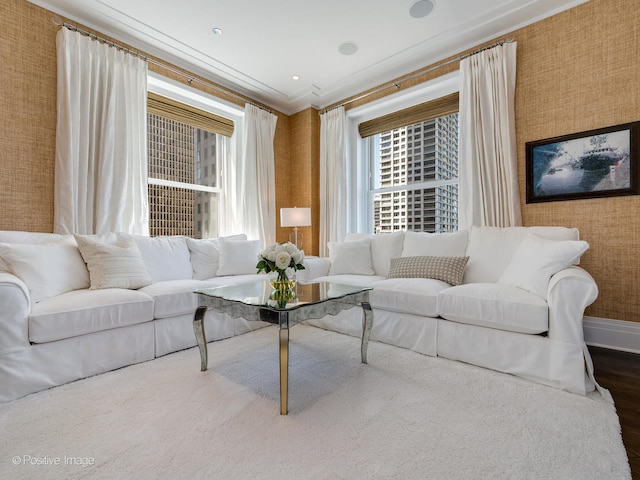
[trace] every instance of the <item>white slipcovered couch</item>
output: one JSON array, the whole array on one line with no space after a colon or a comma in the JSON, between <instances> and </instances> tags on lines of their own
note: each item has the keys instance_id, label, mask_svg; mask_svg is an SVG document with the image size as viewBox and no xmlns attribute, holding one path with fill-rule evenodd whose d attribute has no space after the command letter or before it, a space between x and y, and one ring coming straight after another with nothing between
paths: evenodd
<instances>
[{"instance_id":1,"label":"white slipcovered couch","mask_svg":"<svg viewBox=\"0 0 640 480\"><path fill-rule=\"evenodd\" d=\"M196 289L267 278L254 272L261 244L242 235L224 239L198 240L182 237L143 237L114 234L82 239L99 245L92 250L101 268L89 271L74 236L39 233L0 231L0 404L40 390L164 355L196 344L192 323L197 304ZM209 311L205 320L207 340L216 340L243 333L268 324L235 319Z\"/></svg>"},{"instance_id":2,"label":"white slipcovered couch","mask_svg":"<svg viewBox=\"0 0 640 480\"><path fill-rule=\"evenodd\" d=\"M597 298L598 290L593 278L576 264L589 245L579 240L577 230L563 227L516 227L508 228L474 227L468 231L440 234L401 232L376 235L350 234L343 242L329 243L330 257L306 259L306 270L299 272L300 282L326 281L373 286L369 299L375 316L371 339L410 349L427 355L440 356L516 375L551 386L584 395L596 386L591 361L583 336L583 311ZM312 325L357 336L361 334L361 313L352 310L341 313L339 317L310 321Z\"/></svg>"}]
</instances>

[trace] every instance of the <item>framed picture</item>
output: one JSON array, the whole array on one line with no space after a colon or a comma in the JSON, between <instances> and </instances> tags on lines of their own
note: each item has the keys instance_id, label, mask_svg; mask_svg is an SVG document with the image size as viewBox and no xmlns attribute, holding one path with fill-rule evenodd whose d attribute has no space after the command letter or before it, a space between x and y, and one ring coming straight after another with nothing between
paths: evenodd
<instances>
[{"instance_id":1,"label":"framed picture","mask_svg":"<svg viewBox=\"0 0 640 480\"><path fill-rule=\"evenodd\" d=\"M526 203L591 198L625 195L636 195L640 193L639 175L640 121L527 143L526 144Z\"/></svg>"}]
</instances>

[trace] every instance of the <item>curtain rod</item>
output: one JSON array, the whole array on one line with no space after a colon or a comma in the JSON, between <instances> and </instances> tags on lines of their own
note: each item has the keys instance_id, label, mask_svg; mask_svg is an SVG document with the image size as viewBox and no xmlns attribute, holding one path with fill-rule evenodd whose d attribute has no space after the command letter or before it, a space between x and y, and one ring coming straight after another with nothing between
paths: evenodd
<instances>
[{"instance_id":1,"label":"curtain rod","mask_svg":"<svg viewBox=\"0 0 640 480\"><path fill-rule=\"evenodd\" d=\"M398 80L390 81L371 91L363 94L332 107L321 110L318 114L323 114L335 109L349 104L381 92L389 88L394 87L398 90L400 90L402 83L438 69L449 65L481 52L512 41L512 36L468 53L451 59L446 61L432 66L414 73L406 77L399 81Z\"/></svg>"},{"instance_id":2,"label":"curtain rod","mask_svg":"<svg viewBox=\"0 0 640 480\"><path fill-rule=\"evenodd\" d=\"M184 72L164 63L148 57L139 52L130 49L105 38L80 28L57 17L52 17L52 21L55 25L60 26L79 33L93 39L130 54L138 57L145 62L153 64L185 78L190 86L194 82L199 83L216 91L250 104L268 112L273 113L271 110L255 103L240 95L222 88L213 83L205 81L189 75Z\"/></svg>"}]
</instances>

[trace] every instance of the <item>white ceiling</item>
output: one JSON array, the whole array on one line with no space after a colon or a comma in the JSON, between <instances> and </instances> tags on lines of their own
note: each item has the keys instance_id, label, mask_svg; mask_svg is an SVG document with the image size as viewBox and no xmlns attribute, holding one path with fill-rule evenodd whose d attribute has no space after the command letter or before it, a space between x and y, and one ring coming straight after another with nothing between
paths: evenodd
<instances>
[{"instance_id":1,"label":"white ceiling","mask_svg":"<svg viewBox=\"0 0 640 480\"><path fill-rule=\"evenodd\" d=\"M589 0L433 0L434 10L424 18L414 18L408 13L415 0L213 0L28 0L34 3L188 70L251 97L290 115L309 106L321 108L455 54ZM351 56L342 55L337 48L346 42L354 42L359 50ZM222 36L211 33L214 26L223 30Z\"/></svg>"}]
</instances>

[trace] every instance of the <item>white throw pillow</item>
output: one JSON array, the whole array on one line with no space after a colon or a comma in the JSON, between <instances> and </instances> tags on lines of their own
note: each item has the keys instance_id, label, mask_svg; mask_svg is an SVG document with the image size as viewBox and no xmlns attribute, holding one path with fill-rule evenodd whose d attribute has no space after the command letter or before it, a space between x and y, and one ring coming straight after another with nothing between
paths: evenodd
<instances>
[{"instance_id":1,"label":"white throw pillow","mask_svg":"<svg viewBox=\"0 0 640 480\"><path fill-rule=\"evenodd\" d=\"M376 274L372 266L371 245L371 238L364 238L359 240L339 242L329 242L328 246L330 254L331 267L330 265L329 275L349 274L370 275Z\"/></svg>"},{"instance_id":2,"label":"white throw pillow","mask_svg":"<svg viewBox=\"0 0 640 480\"><path fill-rule=\"evenodd\" d=\"M203 280L215 277L219 268L220 248L220 242L221 238L201 239L185 238L190 252L190 258L193 271L193 279ZM242 234L222 238L231 241L247 241L246 235Z\"/></svg>"},{"instance_id":3,"label":"white throw pillow","mask_svg":"<svg viewBox=\"0 0 640 480\"><path fill-rule=\"evenodd\" d=\"M32 302L36 302L74 290L89 288L89 273L83 260L76 246L64 241L59 243L45 244L0 244L0 257L6 264L9 270L26 284L29 289Z\"/></svg>"},{"instance_id":4,"label":"white throw pillow","mask_svg":"<svg viewBox=\"0 0 640 480\"><path fill-rule=\"evenodd\" d=\"M388 276L390 270L391 260L402 255L404 235L405 231L398 231L398 232L378 234L371 236L371 249L372 265L376 275Z\"/></svg>"},{"instance_id":5,"label":"white throw pillow","mask_svg":"<svg viewBox=\"0 0 640 480\"><path fill-rule=\"evenodd\" d=\"M184 237L174 236L144 237L146 236L133 236L141 255L149 275L153 282L157 282L170 280L191 279L193 275L192 266L190 260L190 253Z\"/></svg>"},{"instance_id":6,"label":"white throw pillow","mask_svg":"<svg viewBox=\"0 0 640 480\"><path fill-rule=\"evenodd\" d=\"M405 231L404 242L402 254L403 257L419 256L456 257L464 257L466 252L468 237L468 231L463 230L449 233L433 233Z\"/></svg>"},{"instance_id":7,"label":"white throw pillow","mask_svg":"<svg viewBox=\"0 0 640 480\"><path fill-rule=\"evenodd\" d=\"M498 280L499 283L521 288L546 299L549 281L552 275L572 265L589 248L589 244L584 241L558 240L551 240L543 238L536 234L531 233L524 238L511 261Z\"/></svg>"},{"instance_id":8,"label":"white throw pillow","mask_svg":"<svg viewBox=\"0 0 640 480\"><path fill-rule=\"evenodd\" d=\"M76 242L89 271L92 289L120 288L127 289L137 289L152 283L137 245L133 238L123 238L115 244L103 243L94 236L75 235Z\"/></svg>"},{"instance_id":9,"label":"white throw pillow","mask_svg":"<svg viewBox=\"0 0 640 480\"><path fill-rule=\"evenodd\" d=\"M577 229L553 226L553 227L536 226L532 227L486 227L472 226L469 232L469 240L466 255L470 257L465 272L464 283L496 283L510 262L522 241L531 233L535 233L541 237L552 240L579 240L579 234Z\"/></svg>"},{"instance_id":10,"label":"white throw pillow","mask_svg":"<svg viewBox=\"0 0 640 480\"><path fill-rule=\"evenodd\" d=\"M240 241L229 239L220 239L220 244L219 267L217 272L217 276L233 275L254 274L258 272L256 266L259 260L259 255L262 243L258 240L246 241Z\"/></svg>"}]
</instances>

